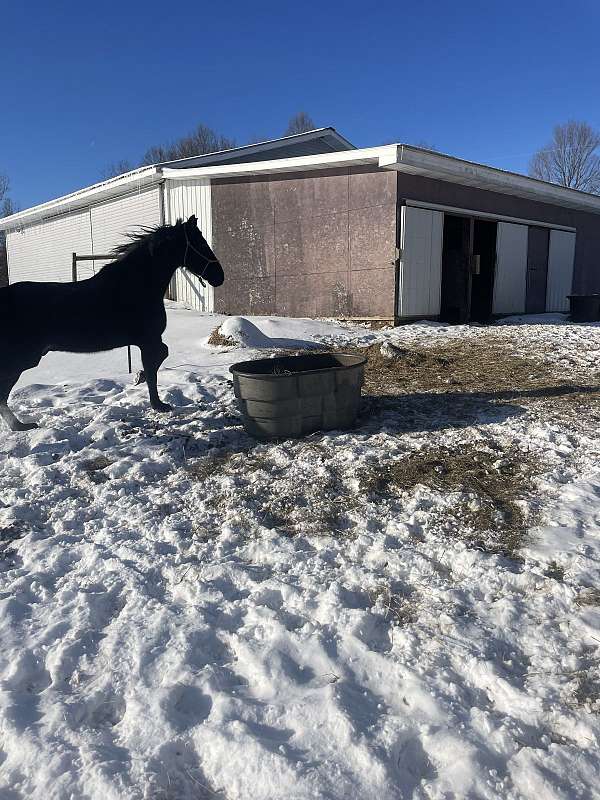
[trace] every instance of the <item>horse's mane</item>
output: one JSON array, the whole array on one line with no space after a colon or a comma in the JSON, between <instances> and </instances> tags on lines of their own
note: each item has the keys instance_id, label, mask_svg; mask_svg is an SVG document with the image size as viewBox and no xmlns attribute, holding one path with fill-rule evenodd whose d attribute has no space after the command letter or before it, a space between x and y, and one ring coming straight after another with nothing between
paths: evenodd
<instances>
[{"instance_id":1,"label":"horse's mane","mask_svg":"<svg viewBox=\"0 0 600 800\"><path fill-rule=\"evenodd\" d=\"M166 224L154 226L140 226L137 231L125 234L128 240L114 247L109 253L117 260L119 260L142 250L146 245L151 244L156 247L164 241L170 239L176 229L182 225L182 220L178 219L174 225Z\"/></svg>"}]
</instances>

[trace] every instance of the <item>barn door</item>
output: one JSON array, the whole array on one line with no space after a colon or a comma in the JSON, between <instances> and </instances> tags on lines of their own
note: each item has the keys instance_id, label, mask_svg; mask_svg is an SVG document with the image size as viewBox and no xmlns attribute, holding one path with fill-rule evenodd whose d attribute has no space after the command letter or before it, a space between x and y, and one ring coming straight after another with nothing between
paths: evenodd
<instances>
[{"instance_id":1,"label":"barn door","mask_svg":"<svg viewBox=\"0 0 600 800\"><path fill-rule=\"evenodd\" d=\"M443 213L434 210L403 206L401 220L401 256L399 276L398 309L398 317L425 317L438 316L440 312L441 269L443 224Z\"/></svg>"},{"instance_id":2,"label":"barn door","mask_svg":"<svg viewBox=\"0 0 600 800\"><path fill-rule=\"evenodd\" d=\"M569 308L567 297L572 290L573 268L576 234L572 232L552 229L550 233L550 239L548 263L548 277L546 297L546 312L567 312Z\"/></svg>"},{"instance_id":3,"label":"barn door","mask_svg":"<svg viewBox=\"0 0 600 800\"><path fill-rule=\"evenodd\" d=\"M549 229L530 225L528 236L527 278L526 289L526 314L537 314L546 312L546 299L548 268L549 240Z\"/></svg>"},{"instance_id":4,"label":"barn door","mask_svg":"<svg viewBox=\"0 0 600 800\"><path fill-rule=\"evenodd\" d=\"M496 254L496 266L493 295L493 304L492 309L494 314L517 314L525 312L527 259L528 247L528 229L526 225L504 222L499 222L497 231Z\"/></svg>"}]
</instances>

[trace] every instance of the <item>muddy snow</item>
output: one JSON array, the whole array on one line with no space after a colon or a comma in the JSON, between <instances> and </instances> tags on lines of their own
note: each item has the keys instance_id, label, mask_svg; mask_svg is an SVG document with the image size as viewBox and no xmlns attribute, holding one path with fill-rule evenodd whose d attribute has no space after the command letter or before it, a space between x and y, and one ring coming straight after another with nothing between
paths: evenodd
<instances>
[{"instance_id":1,"label":"muddy snow","mask_svg":"<svg viewBox=\"0 0 600 800\"><path fill-rule=\"evenodd\" d=\"M53 354L23 376L11 401L16 412L40 423L40 430L25 434L0 433L0 793L1 799L228 800L411 798L598 798L600 718L600 326L570 325L560 315L512 319L488 328L424 323L380 331L335 322L200 315L171 303L166 337L171 353L160 375L161 394L176 410L166 417L150 411L144 386L132 386L124 350L93 356ZM320 433L298 440L258 444L242 431L227 368L235 361L306 347L365 350L370 358L359 425L352 431Z\"/></svg>"}]
</instances>

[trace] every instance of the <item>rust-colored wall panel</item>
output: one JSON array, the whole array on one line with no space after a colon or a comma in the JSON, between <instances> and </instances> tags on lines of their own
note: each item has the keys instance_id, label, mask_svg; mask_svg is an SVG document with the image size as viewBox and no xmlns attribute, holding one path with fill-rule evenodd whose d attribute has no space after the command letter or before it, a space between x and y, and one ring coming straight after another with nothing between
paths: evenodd
<instances>
[{"instance_id":1,"label":"rust-colored wall panel","mask_svg":"<svg viewBox=\"0 0 600 800\"><path fill-rule=\"evenodd\" d=\"M270 180L270 189L276 224L293 221L299 218L340 213L348 211L348 169L343 170L325 170L308 174L297 173L293 175Z\"/></svg>"},{"instance_id":2,"label":"rust-colored wall panel","mask_svg":"<svg viewBox=\"0 0 600 800\"><path fill-rule=\"evenodd\" d=\"M244 314L276 314L289 316L366 317L394 317L393 262L396 239L395 175L365 168L349 169L257 178L239 178L214 181L212 185L213 221L213 246L224 267L226 278L224 286L215 290L215 310L223 313ZM355 209L349 210L351 184ZM365 270L374 272L375 279L365 277ZM383 292L381 297L376 296L378 281ZM351 288L351 281L355 288L357 301ZM391 274L392 289L387 291Z\"/></svg>"},{"instance_id":3,"label":"rust-colored wall panel","mask_svg":"<svg viewBox=\"0 0 600 800\"><path fill-rule=\"evenodd\" d=\"M394 317L395 279L395 268L390 265L383 268L351 272L351 281L350 292L352 299L353 317Z\"/></svg>"},{"instance_id":4,"label":"rust-colored wall panel","mask_svg":"<svg viewBox=\"0 0 600 800\"><path fill-rule=\"evenodd\" d=\"M397 192L397 180L395 171L374 171L367 167L356 167L349 170L349 209L353 210L382 205L395 205Z\"/></svg>"},{"instance_id":5,"label":"rust-colored wall panel","mask_svg":"<svg viewBox=\"0 0 600 800\"><path fill-rule=\"evenodd\" d=\"M215 312L219 313L241 315L249 314L254 315L269 315L274 313L275 303L275 279L271 277L264 278L248 276L244 278L228 278L226 272L226 281L222 286L215 289Z\"/></svg>"},{"instance_id":6,"label":"rust-colored wall panel","mask_svg":"<svg viewBox=\"0 0 600 800\"><path fill-rule=\"evenodd\" d=\"M285 276L277 279L277 298L276 302L277 314L284 316L305 317L345 317L350 315L351 307L348 273L344 272L330 273L319 275L309 275Z\"/></svg>"},{"instance_id":7,"label":"rust-colored wall panel","mask_svg":"<svg viewBox=\"0 0 600 800\"><path fill-rule=\"evenodd\" d=\"M396 237L396 207L394 203L389 205L371 207L349 211L350 269L375 269L392 265L395 257Z\"/></svg>"},{"instance_id":8,"label":"rust-colored wall panel","mask_svg":"<svg viewBox=\"0 0 600 800\"><path fill-rule=\"evenodd\" d=\"M213 247L221 261L226 267L226 277L228 282L240 279L244 280L249 276L264 277L275 273L273 214L269 190L267 182L246 183L239 184L225 184L220 186L218 192L214 193L212 202L213 218L220 223L213 226Z\"/></svg>"},{"instance_id":9,"label":"rust-colored wall panel","mask_svg":"<svg viewBox=\"0 0 600 800\"><path fill-rule=\"evenodd\" d=\"M245 219L251 221L253 225L261 227L272 224L274 212L269 181L265 180L252 180L239 178L237 182L229 181L218 182L218 192L212 198L213 216L218 214L220 218L227 220L236 219Z\"/></svg>"},{"instance_id":10,"label":"rust-colored wall panel","mask_svg":"<svg viewBox=\"0 0 600 800\"><path fill-rule=\"evenodd\" d=\"M348 270L348 215L338 213L314 217L303 217L290 222L275 225L275 254L277 269L277 276L333 272Z\"/></svg>"},{"instance_id":11,"label":"rust-colored wall panel","mask_svg":"<svg viewBox=\"0 0 600 800\"><path fill-rule=\"evenodd\" d=\"M257 227L243 217L239 222L238 226L232 225L225 231L221 231L218 236L213 235L213 247L222 264L226 265L226 275L228 279L252 275L258 277L264 277L275 274L274 238L274 231L273 226Z\"/></svg>"}]
</instances>

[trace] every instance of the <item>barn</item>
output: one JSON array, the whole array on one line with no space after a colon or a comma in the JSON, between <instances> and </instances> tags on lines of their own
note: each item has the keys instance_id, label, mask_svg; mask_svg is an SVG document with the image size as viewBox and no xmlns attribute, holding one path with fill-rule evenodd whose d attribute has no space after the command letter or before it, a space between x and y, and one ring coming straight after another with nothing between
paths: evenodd
<instances>
[{"instance_id":1,"label":"barn","mask_svg":"<svg viewBox=\"0 0 600 800\"><path fill-rule=\"evenodd\" d=\"M111 248L133 227L168 222L195 212L205 235L225 267L226 281L222 287L206 290L191 276L178 269L169 296L200 310L232 314L278 315L404 321L425 318L455 322L484 321L500 315L568 311L567 294L600 292L600 197L404 144L357 149L330 127L297 136L143 168L0 220L0 227L7 231L9 280L72 280L72 253L97 257L76 263L78 280L98 269Z\"/></svg>"}]
</instances>

